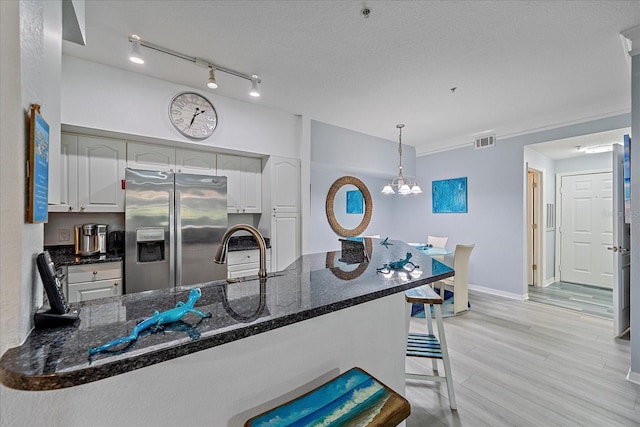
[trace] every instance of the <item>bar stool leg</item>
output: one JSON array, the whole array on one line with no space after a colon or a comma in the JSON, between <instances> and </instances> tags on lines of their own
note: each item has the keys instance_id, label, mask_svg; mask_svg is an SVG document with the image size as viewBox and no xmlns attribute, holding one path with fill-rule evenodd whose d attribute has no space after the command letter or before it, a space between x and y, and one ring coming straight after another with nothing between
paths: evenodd
<instances>
[{"instance_id":1,"label":"bar stool leg","mask_svg":"<svg viewBox=\"0 0 640 427\"><path fill-rule=\"evenodd\" d=\"M442 357L445 373L450 406L452 410L457 410L457 406L455 398L453 381L448 350L443 324L440 304L434 304L434 309L438 331L438 338L440 342Z\"/></svg>"},{"instance_id":2,"label":"bar stool leg","mask_svg":"<svg viewBox=\"0 0 640 427\"><path fill-rule=\"evenodd\" d=\"M426 303L423 305L425 314L425 318L427 325L428 335L433 335L434 334L433 330L431 310L431 305ZM438 366L437 359L431 359L432 363L432 368L434 372L434 374L438 374Z\"/></svg>"}]
</instances>

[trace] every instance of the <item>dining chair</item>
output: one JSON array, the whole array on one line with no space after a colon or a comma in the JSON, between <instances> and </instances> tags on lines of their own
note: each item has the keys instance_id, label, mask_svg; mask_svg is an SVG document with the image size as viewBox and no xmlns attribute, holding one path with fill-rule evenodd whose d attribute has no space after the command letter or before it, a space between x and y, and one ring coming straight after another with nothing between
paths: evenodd
<instances>
[{"instance_id":1,"label":"dining chair","mask_svg":"<svg viewBox=\"0 0 640 427\"><path fill-rule=\"evenodd\" d=\"M445 248L448 240L448 237L428 236L427 239L427 245L432 245L433 247L444 248Z\"/></svg>"},{"instance_id":2,"label":"dining chair","mask_svg":"<svg viewBox=\"0 0 640 427\"><path fill-rule=\"evenodd\" d=\"M459 244L455 247L453 266L455 273L453 277L439 281L434 283L434 288L439 286L441 298L444 298L444 294L445 286L449 286L453 288L454 296L453 310L455 314L468 310L468 277L469 261L471 253L476 244L464 245Z\"/></svg>"}]
</instances>

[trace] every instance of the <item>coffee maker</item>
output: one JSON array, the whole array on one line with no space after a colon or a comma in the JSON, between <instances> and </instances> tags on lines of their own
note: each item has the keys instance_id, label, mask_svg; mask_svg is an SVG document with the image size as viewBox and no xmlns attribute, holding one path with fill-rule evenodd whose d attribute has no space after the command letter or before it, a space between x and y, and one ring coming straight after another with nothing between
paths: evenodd
<instances>
[{"instance_id":1,"label":"coffee maker","mask_svg":"<svg viewBox=\"0 0 640 427\"><path fill-rule=\"evenodd\" d=\"M75 226L75 255L88 256L100 254L106 254L107 244L108 225L104 224L84 224Z\"/></svg>"}]
</instances>

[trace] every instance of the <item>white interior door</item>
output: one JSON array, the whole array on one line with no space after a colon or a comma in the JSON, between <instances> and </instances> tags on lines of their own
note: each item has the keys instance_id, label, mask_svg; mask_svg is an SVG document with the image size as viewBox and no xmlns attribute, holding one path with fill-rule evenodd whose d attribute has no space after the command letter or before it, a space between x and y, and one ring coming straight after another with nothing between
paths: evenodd
<instances>
[{"instance_id":1,"label":"white interior door","mask_svg":"<svg viewBox=\"0 0 640 427\"><path fill-rule=\"evenodd\" d=\"M560 259L560 280L569 282L593 285L609 288L613 288L613 261L610 253L607 248L612 246L613 242L612 199L612 172L607 172L562 176L560 192L561 198Z\"/></svg>"},{"instance_id":2,"label":"white interior door","mask_svg":"<svg viewBox=\"0 0 640 427\"><path fill-rule=\"evenodd\" d=\"M614 231L613 238L613 246L609 247L613 252L613 304L614 336L621 336L630 326L630 224L626 224L624 220L624 181L623 168L624 155L622 146L615 144L613 154L613 205L614 209L613 222Z\"/></svg>"}]
</instances>

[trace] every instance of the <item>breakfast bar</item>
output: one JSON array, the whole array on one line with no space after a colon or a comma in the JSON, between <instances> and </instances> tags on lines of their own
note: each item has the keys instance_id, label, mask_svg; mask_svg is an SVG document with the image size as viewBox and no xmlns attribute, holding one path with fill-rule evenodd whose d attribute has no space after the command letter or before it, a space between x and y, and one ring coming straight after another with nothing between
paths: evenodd
<instances>
[{"instance_id":1,"label":"breakfast bar","mask_svg":"<svg viewBox=\"0 0 640 427\"><path fill-rule=\"evenodd\" d=\"M180 423L181 412L188 412L192 425L241 425L243 420L313 388L328 378L357 366L367 370L397 392L404 394L404 360L406 323L403 291L452 276L452 269L403 242L364 238L362 244L362 254L343 256L340 251L302 256L284 271L272 273L263 281L253 276L237 282L218 281L198 285L202 294L194 307L201 312L211 313L211 317L202 319L192 313L158 331L143 333L131 344L89 357L88 349L129 334L139 321L186 301L191 287L144 292L78 304L81 320L72 326L33 331L22 346L8 350L0 360L0 378L3 385L3 398L12 400L23 421L46 424L47 411L24 409L44 407L70 414L69 424L102 425L139 425ZM386 268L392 263L407 259L408 253L412 264L398 270ZM90 397L102 396L101 404L85 405Z\"/></svg>"}]
</instances>

